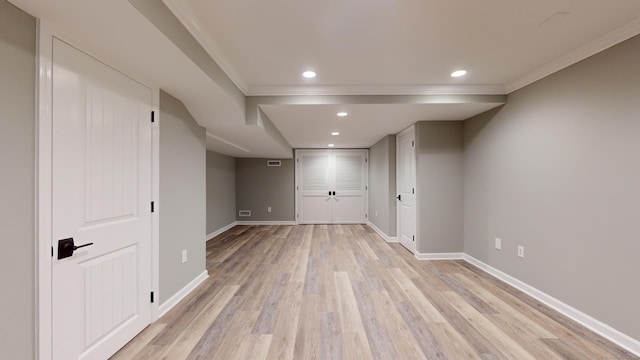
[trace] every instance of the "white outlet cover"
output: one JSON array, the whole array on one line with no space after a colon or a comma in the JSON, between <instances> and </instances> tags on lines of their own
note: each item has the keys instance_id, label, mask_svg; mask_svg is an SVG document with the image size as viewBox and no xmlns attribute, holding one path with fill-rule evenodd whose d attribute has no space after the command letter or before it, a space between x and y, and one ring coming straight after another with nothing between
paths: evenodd
<instances>
[{"instance_id":1,"label":"white outlet cover","mask_svg":"<svg viewBox=\"0 0 640 360\"><path fill-rule=\"evenodd\" d=\"M525 257L524 254L524 247L519 245L518 248L518 255L519 257L523 258Z\"/></svg>"},{"instance_id":2,"label":"white outlet cover","mask_svg":"<svg viewBox=\"0 0 640 360\"><path fill-rule=\"evenodd\" d=\"M501 250L501 239L499 238L495 238L495 249L500 250Z\"/></svg>"},{"instance_id":3,"label":"white outlet cover","mask_svg":"<svg viewBox=\"0 0 640 360\"><path fill-rule=\"evenodd\" d=\"M182 263L186 263L187 261L187 250L185 249L183 250L182 251Z\"/></svg>"}]
</instances>

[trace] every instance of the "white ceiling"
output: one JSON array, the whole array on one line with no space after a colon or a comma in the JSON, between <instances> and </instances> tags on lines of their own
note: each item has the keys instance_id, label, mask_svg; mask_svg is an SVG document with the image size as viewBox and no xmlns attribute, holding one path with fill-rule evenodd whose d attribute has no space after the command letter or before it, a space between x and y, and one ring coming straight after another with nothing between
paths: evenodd
<instances>
[{"instance_id":1,"label":"white ceiling","mask_svg":"<svg viewBox=\"0 0 640 360\"><path fill-rule=\"evenodd\" d=\"M464 103L460 104L375 104L331 105L261 105L262 109L279 129L284 137L290 139L290 144L295 148L326 148L328 144L333 143L336 148L367 148L381 139L380 134L397 134L417 121L426 120L460 120L488 110L499 105L495 103ZM336 117L337 112L348 109L348 117ZM333 131L340 132L339 136L330 135Z\"/></svg>"},{"instance_id":2,"label":"white ceiling","mask_svg":"<svg viewBox=\"0 0 640 360\"><path fill-rule=\"evenodd\" d=\"M418 0L282 0L274 1L252 0L163 0L205 45L217 61L248 95L266 90L277 91L277 87L314 85L339 86L416 86L454 84L508 85L526 74L575 50L595 39L636 19L640 14L640 0L547 0L525 1L501 0L468 1ZM469 75L462 79L452 79L448 74L459 68L468 69ZM319 76L311 81L301 78L300 73L307 68L315 70Z\"/></svg>"},{"instance_id":3,"label":"white ceiling","mask_svg":"<svg viewBox=\"0 0 640 360\"><path fill-rule=\"evenodd\" d=\"M41 19L55 34L152 88L161 88L183 101L196 120L207 129L207 148L232 156L282 158L291 157L291 147L326 147L329 141L339 147L368 147L387 134L394 134L418 120L462 120L499 105L500 101L465 101L463 97L446 103L376 102L374 96L361 103L342 100L342 95L375 95L506 94L619 42L640 33L640 0L548 0L526 1L500 0L469 1L453 0L276 0L108 0L10 0L15 5ZM166 37L170 31L181 31L197 40L204 49L205 60L184 49L190 39ZM182 22L149 22L149 9L173 13ZM329 95L321 101L304 102L294 95ZM451 79L449 72L463 67L470 72L465 78ZM299 75L308 68L318 72L317 79L304 79ZM351 114L343 120L334 116L339 108ZM227 75L240 91L229 91ZM148 8L138 10L131 3L144 4ZM329 136L330 131L341 131L340 137ZM215 72L218 64L226 75Z\"/></svg>"}]
</instances>

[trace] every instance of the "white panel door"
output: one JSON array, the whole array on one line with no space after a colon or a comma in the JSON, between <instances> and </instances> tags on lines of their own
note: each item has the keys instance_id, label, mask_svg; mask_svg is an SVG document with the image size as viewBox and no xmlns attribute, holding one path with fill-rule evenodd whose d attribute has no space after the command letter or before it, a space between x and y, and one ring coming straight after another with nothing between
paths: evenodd
<instances>
[{"instance_id":1,"label":"white panel door","mask_svg":"<svg viewBox=\"0 0 640 360\"><path fill-rule=\"evenodd\" d=\"M299 222L307 224L326 224L331 222L331 207L332 203L331 192L333 175L328 151L324 151L310 152L306 151L298 153L296 167L298 170L297 178L298 206L298 218Z\"/></svg>"},{"instance_id":2,"label":"white panel door","mask_svg":"<svg viewBox=\"0 0 640 360\"><path fill-rule=\"evenodd\" d=\"M55 38L53 52L53 107L52 246L54 250L52 268L52 309L53 359L107 359L150 323L151 221L150 211L151 191L151 90ZM59 259L59 240L73 238L75 246L93 244L77 249L70 257Z\"/></svg>"},{"instance_id":3,"label":"white panel door","mask_svg":"<svg viewBox=\"0 0 640 360\"><path fill-rule=\"evenodd\" d=\"M365 187L367 183L366 179L367 171L366 161L367 157L367 151L336 151L332 153L333 162L335 166L334 186L335 192L332 199L333 205L332 217L333 223L342 224L358 224L366 222L366 192Z\"/></svg>"},{"instance_id":4,"label":"white panel door","mask_svg":"<svg viewBox=\"0 0 640 360\"><path fill-rule=\"evenodd\" d=\"M330 224L334 223L345 224L358 224L366 222L367 198L366 194L367 178L367 150L296 150L296 158L297 222L307 224Z\"/></svg>"},{"instance_id":5,"label":"white panel door","mask_svg":"<svg viewBox=\"0 0 640 360\"><path fill-rule=\"evenodd\" d=\"M398 234L399 242L405 247L412 252L416 251L415 241L416 229L416 171L415 148L415 134L413 129L400 134L397 138L397 180L398 198L397 202L398 218Z\"/></svg>"}]
</instances>

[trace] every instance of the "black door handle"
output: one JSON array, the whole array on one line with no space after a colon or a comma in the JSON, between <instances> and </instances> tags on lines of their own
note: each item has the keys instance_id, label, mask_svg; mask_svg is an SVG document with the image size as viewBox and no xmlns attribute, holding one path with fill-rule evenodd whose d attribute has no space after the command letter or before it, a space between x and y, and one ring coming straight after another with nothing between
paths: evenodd
<instances>
[{"instance_id":1,"label":"black door handle","mask_svg":"<svg viewBox=\"0 0 640 360\"><path fill-rule=\"evenodd\" d=\"M333 190L332 195L335 196L336 194L335 190L334 192Z\"/></svg>"},{"instance_id":2,"label":"black door handle","mask_svg":"<svg viewBox=\"0 0 640 360\"><path fill-rule=\"evenodd\" d=\"M75 246L73 238L63 239L59 240L58 247L58 259L66 258L72 256L74 251L80 248L88 246L93 245L93 243L89 243L78 246Z\"/></svg>"},{"instance_id":3,"label":"black door handle","mask_svg":"<svg viewBox=\"0 0 640 360\"><path fill-rule=\"evenodd\" d=\"M401 195L397 195L396 199L397 198L400 202L401 200Z\"/></svg>"}]
</instances>

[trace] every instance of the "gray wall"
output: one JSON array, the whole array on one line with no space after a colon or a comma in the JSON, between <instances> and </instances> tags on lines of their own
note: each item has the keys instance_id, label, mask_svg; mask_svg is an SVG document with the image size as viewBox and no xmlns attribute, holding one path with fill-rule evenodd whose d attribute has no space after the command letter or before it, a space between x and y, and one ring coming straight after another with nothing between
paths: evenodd
<instances>
[{"instance_id":1,"label":"gray wall","mask_svg":"<svg viewBox=\"0 0 640 360\"><path fill-rule=\"evenodd\" d=\"M206 218L207 220L206 231L208 235L232 223L236 220L236 174L236 166L235 159L231 157L210 151L206 151Z\"/></svg>"},{"instance_id":2,"label":"gray wall","mask_svg":"<svg viewBox=\"0 0 640 360\"><path fill-rule=\"evenodd\" d=\"M0 0L0 127L0 169L2 169L0 195L0 236L7 250L0 264L0 286L2 290L2 305L0 309L0 359L34 359L35 337L34 319L35 255L35 208L34 204L35 198L35 66L36 23L34 18L18 9L4 0Z\"/></svg>"},{"instance_id":3,"label":"gray wall","mask_svg":"<svg viewBox=\"0 0 640 360\"><path fill-rule=\"evenodd\" d=\"M371 147L369 153L369 220L380 230L390 237L396 237L396 144L396 135L387 135Z\"/></svg>"},{"instance_id":4,"label":"gray wall","mask_svg":"<svg viewBox=\"0 0 640 360\"><path fill-rule=\"evenodd\" d=\"M636 37L511 94L505 106L467 121L464 127L465 214L464 219L465 252L531 285L635 338L640 340L640 289L637 278L640 273L640 120L640 37ZM525 259L515 256L518 243L525 247ZM495 250L492 245L496 236L502 239L502 251Z\"/></svg>"},{"instance_id":5,"label":"gray wall","mask_svg":"<svg viewBox=\"0 0 640 360\"><path fill-rule=\"evenodd\" d=\"M160 191L159 208L160 230L160 290L160 303L164 302L205 270L206 202L206 162L205 129L199 126L182 103L168 93L160 91L160 143ZM184 248L188 251L188 262L181 264L181 252Z\"/></svg>"},{"instance_id":6,"label":"gray wall","mask_svg":"<svg viewBox=\"0 0 640 360\"><path fill-rule=\"evenodd\" d=\"M294 172L294 161L290 159L282 159L282 167L267 167L267 159L239 158L236 161L236 220L241 221L295 221ZM252 217L237 217L238 210L252 210ZM272 209L271 213L266 212L269 205Z\"/></svg>"},{"instance_id":7,"label":"gray wall","mask_svg":"<svg viewBox=\"0 0 640 360\"><path fill-rule=\"evenodd\" d=\"M416 248L419 253L438 253L463 252L463 182L462 123L449 121L430 121L416 123L416 151L417 233Z\"/></svg>"}]
</instances>

